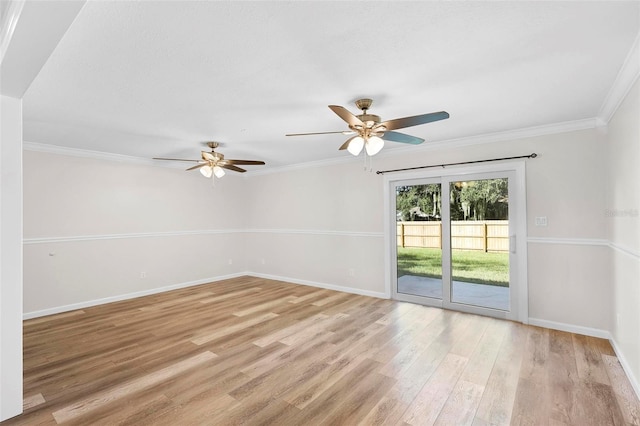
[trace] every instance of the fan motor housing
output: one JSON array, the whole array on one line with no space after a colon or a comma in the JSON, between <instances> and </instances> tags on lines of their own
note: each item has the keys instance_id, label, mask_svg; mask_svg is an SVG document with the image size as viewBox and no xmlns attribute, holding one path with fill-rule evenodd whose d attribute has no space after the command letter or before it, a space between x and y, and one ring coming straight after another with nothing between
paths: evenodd
<instances>
[{"instance_id":1,"label":"fan motor housing","mask_svg":"<svg viewBox=\"0 0 640 426\"><path fill-rule=\"evenodd\" d=\"M362 114L357 116L358 119L367 125L367 127L371 127L376 124L380 123L381 120L379 116L371 114Z\"/></svg>"}]
</instances>

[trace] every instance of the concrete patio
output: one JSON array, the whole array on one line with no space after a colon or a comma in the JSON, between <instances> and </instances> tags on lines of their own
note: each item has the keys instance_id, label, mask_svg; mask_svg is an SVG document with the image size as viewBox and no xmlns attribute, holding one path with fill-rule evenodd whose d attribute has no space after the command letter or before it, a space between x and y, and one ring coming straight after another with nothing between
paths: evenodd
<instances>
[{"instance_id":1,"label":"concrete patio","mask_svg":"<svg viewBox=\"0 0 640 426\"><path fill-rule=\"evenodd\" d=\"M452 302L508 311L509 309L509 288L483 284L470 283L459 281L453 281ZM433 298L442 299L442 280L438 278L433 278L409 275L405 275L398 278L398 293L429 297Z\"/></svg>"}]
</instances>

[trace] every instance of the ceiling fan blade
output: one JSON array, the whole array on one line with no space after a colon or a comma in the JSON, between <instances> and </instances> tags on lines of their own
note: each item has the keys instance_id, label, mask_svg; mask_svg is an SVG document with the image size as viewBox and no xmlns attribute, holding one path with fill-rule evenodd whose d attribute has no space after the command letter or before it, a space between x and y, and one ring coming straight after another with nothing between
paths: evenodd
<instances>
[{"instance_id":1,"label":"ceiling fan blade","mask_svg":"<svg viewBox=\"0 0 640 426\"><path fill-rule=\"evenodd\" d=\"M242 173L246 172L246 170L236 166L229 164L218 164L218 166L223 168L226 169Z\"/></svg>"},{"instance_id":2,"label":"ceiling fan blade","mask_svg":"<svg viewBox=\"0 0 640 426\"><path fill-rule=\"evenodd\" d=\"M211 161L215 160L215 158L213 154L209 152L205 151L201 151L202 157L203 159Z\"/></svg>"},{"instance_id":3,"label":"ceiling fan blade","mask_svg":"<svg viewBox=\"0 0 640 426\"><path fill-rule=\"evenodd\" d=\"M181 159L169 158L160 158L154 157L153 160L159 160L176 161L180 161L195 162L202 161L200 160Z\"/></svg>"},{"instance_id":4,"label":"ceiling fan blade","mask_svg":"<svg viewBox=\"0 0 640 426\"><path fill-rule=\"evenodd\" d=\"M384 140L403 143L414 144L419 144L425 141L424 139L405 134L391 131L387 131L381 138Z\"/></svg>"},{"instance_id":5,"label":"ceiling fan blade","mask_svg":"<svg viewBox=\"0 0 640 426\"><path fill-rule=\"evenodd\" d=\"M199 164L195 166L191 167L185 170L188 171L193 170L209 165L209 163L205 162L206 163Z\"/></svg>"},{"instance_id":6,"label":"ceiling fan blade","mask_svg":"<svg viewBox=\"0 0 640 426\"><path fill-rule=\"evenodd\" d=\"M329 108L341 118L351 126L360 126L365 127L364 123L358 118L342 106L333 105L329 105Z\"/></svg>"},{"instance_id":7,"label":"ceiling fan blade","mask_svg":"<svg viewBox=\"0 0 640 426\"><path fill-rule=\"evenodd\" d=\"M354 138L358 137L358 135L357 135L348 139L340 146L339 150L343 150L347 149L350 143Z\"/></svg>"},{"instance_id":8,"label":"ceiling fan blade","mask_svg":"<svg viewBox=\"0 0 640 426\"><path fill-rule=\"evenodd\" d=\"M390 120L380 123L380 124L385 126L387 130L392 130L414 126L424 124L449 118L449 114L444 111L402 118Z\"/></svg>"},{"instance_id":9,"label":"ceiling fan blade","mask_svg":"<svg viewBox=\"0 0 640 426\"><path fill-rule=\"evenodd\" d=\"M265 165L265 161L247 160L238 160L232 159L226 160L227 159L220 161L219 165L225 164L248 165Z\"/></svg>"},{"instance_id":10,"label":"ceiling fan blade","mask_svg":"<svg viewBox=\"0 0 640 426\"><path fill-rule=\"evenodd\" d=\"M284 135L286 136L303 136L313 135L334 134L343 134L345 135L353 133L352 131L329 131L327 132L322 132L302 133L294 133Z\"/></svg>"}]
</instances>

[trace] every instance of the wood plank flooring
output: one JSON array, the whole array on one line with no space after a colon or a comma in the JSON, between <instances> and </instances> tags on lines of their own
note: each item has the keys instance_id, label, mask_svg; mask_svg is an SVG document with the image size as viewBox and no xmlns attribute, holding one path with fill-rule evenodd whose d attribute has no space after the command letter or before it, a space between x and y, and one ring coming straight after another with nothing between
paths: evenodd
<instances>
[{"instance_id":1,"label":"wood plank flooring","mask_svg":"<svg viewBox=\"0 0 640 426\"><path fill-rule=\"evenodd\" d=\"M26 321L24 325L24 414L1 424L6 425L229 425L234 424L267 425L640 425L640 404L608 341L457 312L249 277L244 277Z\"/></svg>"}]
</instances>

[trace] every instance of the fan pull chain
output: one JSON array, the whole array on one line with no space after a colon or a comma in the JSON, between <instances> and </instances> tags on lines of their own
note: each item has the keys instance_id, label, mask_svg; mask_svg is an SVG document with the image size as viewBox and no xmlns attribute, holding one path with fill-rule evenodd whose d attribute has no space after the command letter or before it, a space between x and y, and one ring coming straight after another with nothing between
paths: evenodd
<instances>
[{"instance_id":1,"label":"fan pull chain","mask_svg":"<svg viewBox=\"0 0 640 426\"><path fill-rule=\"evenodd\" d=\"M372 172L372 157L367 154L366 150L363 150L364 162L364 171ZM369 163L367 168L367 158Z\"/></svg>"}]
</instances>

